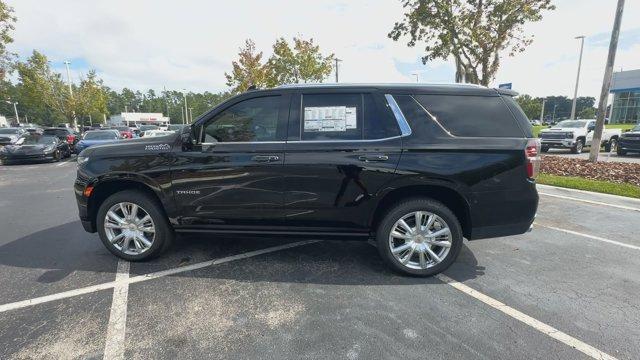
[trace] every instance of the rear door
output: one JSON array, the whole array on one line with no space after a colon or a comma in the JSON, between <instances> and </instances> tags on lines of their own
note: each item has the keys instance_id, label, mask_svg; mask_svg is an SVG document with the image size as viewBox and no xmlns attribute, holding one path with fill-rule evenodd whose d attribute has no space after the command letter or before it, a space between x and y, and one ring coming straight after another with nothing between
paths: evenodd
<instances>
[{"instance_id":1,"label":"rear door","mask_svg":"<svg viewBox=\"0 0 640 360\"><path fill-rule=\"evenodd\" d=\"M248 230L252 226L272 226L281 224L283 200L283 179L281 171L284 159L284 143L289 102L289 95L257 96L239 101L213 116L197 129L201 137L199 145L192 150L176 152L177 159L172 181L175 199L181 216L179 222L183 225L230 228L236 227L240 230Z\"/></svg>"},{"instance_id":2,"label":"rear door","mask_svg":"<svg viewBox=\"0 0 640 360\"><path fill-rule=\"evenodd\" d=\"M293 228L301 227L303 231L313 231L349 233L366 230L368 218L373 206L372 198L384 184L395 176L395 169L401 153L401 134L398 124L381 93L357 91L334 91L330 92L314 91L300 93L295 96L292 103L284 167L285 197L285 223Z\"/></svg>"}]
</instances>

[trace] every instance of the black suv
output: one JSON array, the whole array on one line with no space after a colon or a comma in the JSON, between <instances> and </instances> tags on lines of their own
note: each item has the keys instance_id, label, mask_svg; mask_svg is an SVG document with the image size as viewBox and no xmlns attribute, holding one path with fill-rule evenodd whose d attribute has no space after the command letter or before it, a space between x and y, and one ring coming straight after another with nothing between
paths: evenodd
<instances>
[{"instance_id":1,"label":"black suv","mask_svg":"<svg viewBox=\"0 0 640 360\"><path fill-rule=\"evenodd\" d=\"M87 148L80 155L75 189L81 221L87 232L98 232L107 250L126 260L143 260L158 254L169 246L176 233L209 233L221 236L258 235L357 240L375 239L379 252L392 268L415 275L431 275L445 270L458 256L465 236L469 240L525 233L532 225L539 200L534 180L539 162L539 140L534 138L527 118L512 97L516 93L468 85L333 85L287 86L243 93L215 107L179 133Z\"/></svg>"}]
</instances>

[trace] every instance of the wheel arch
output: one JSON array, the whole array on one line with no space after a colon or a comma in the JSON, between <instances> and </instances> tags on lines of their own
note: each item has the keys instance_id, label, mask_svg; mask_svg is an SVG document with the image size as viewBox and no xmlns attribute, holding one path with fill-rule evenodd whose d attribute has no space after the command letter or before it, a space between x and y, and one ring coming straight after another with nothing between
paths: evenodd
<instances>
[{"instance_id":1,"label":"wheel arch","mask_svg":"<svg viewBox=\"0 0 640 360\"><path fill-rule=\"evenodd\" d=\"M379 223L390 209L396 204L407 199L422 198L429 198L441 202L452 211L459 221L463 231L463 236L468 238L471 234L472 226L471 220L470 207L464 196L458 191L450 187L442 185L422 184L415 184L395 188L385 194L378 203L374 211L370 221L371 229L375 231Z\"/></svg>"},{"instance_id":2,"label":"wheel arch","mask_svg":"<svg viewBox=\"0 0 640 360\"><path fill-rule=\"evenodd\" d=\"M97 213L100 206L108 197L118 192L126 190L136 190L149 196L160 204L164 204L163 199L158 190L154 189L154 186L137 177L120 177L116 178L108 178L94 183L94 187L90 197L89 197L87 205L88 216L94 227L96 227ZM161 210L164 214L164 205Z\"/></svg>"}]
</instances>

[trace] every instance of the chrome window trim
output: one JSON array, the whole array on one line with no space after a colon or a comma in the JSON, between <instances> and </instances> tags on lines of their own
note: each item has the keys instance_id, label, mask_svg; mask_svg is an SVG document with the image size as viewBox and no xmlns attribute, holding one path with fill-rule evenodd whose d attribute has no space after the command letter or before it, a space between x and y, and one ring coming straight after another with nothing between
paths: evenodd
<instances>
[{"instance_id":1,"label":"chrome window trim","mask_svg":"<svg viewBox=\"0 0 640 360\"><path fill-rule=\"evenodd\" d=\"M391 94L385 94L385 98L391 109L396 119L401 131L402 136L408 136L412 134L412 130L405 117L395 100Z\"/></svg>"},{"instance_id":2,"label":"chrome window trim","mask_svg":"<svg viewBox=\"0 0 640 360\"><path fill-rule=\"evenodd\" d=\"M243 141L241 142L222 142L208 143L210 142L204 143L204 142L199 145L205 145L209 146L216 145L243 144L283 144L287 142L285 141Z\"/></svg>"}]
</instances>

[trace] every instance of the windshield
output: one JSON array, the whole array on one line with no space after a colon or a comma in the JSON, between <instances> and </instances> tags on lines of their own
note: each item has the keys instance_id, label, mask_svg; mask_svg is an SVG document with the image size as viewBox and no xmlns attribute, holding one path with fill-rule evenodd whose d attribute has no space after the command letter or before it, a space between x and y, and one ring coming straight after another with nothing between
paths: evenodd
<instances>
[{"instance_id":1,"label":"windshield","mask_svg":"<svg viewBox=\"0 0 640 360\"><path fill-rule=\"evenodd\" d=\"M9 128L1 129L0 127L0 134L16 134L18 133L18 129L13 128Z\"/></svg>"},{"instance_id":2,"label":"windshield","mask_svg":"<svg viewBox=\"0 0 640 360\"><path fill-rule=\"evenodd\" d=\"M43 133L47 135L48 135L64 136L68 134L66 130L62 129L45 129Z\"/></svg>"},{"instance_id":3,"label":"windshield","mask_svg":"<svg viewBox=\"0 0 640 360\"><path fill-rule=\"evenodd\" d=\"M566 120L560 122L551 128L581 128L585 126L587 122L583 121L570 120Z\"/></svg>"},{"instance_id":4,"label":"windshield","mask_svg":"<svg viewBox=\"0 0 640 360\"><path fill-rule=\"evenodd\" d=\"M175 125L173 124L168 126L168 130L174 131L182 129L182 127L185 125L177 125L177 124Z\"/></svg>"},{"instance_id":5,"label":"windshield","mask_svg":"<svg viewBox=\"0 0 640 360\"><path fill-rule=\"evenodd\" d=\"M139 128L140 131L154 130L158 129L158 126L154 125L141 125Z\"/></svg>"},{"instance_id":6,"label":"windshield","mask_svg":"<svg viewBox=\"0 0 640 360\"><path fill-rule=\"evenodd\" d=\"M84 135L83 139L88 140L116 140L117 136L114 132L110 131L89 131Z\"/></svg>"},{"instance_id":7,"label":"windshield","mask_svg":"<svg viewBox=\"0 0 640 360\"><path fill-rule=\"evenodd\" d=\"M632 131L640 131L640 124L638 125L637 125L630 130Z\"/></svg>"},{"instance_id":8,"label":"windshield","mask_svg":"<svg viewBox=\"0 0 640 360\"><path fill-rule=\"evenodd\" d=\"M22 143L24 145L48 144L54 143L56 141L56 137L50 136L27 136Z\"/></svg>"},{"instance_id":9,"label":"windshield","mask_svg":"<svg viewBox=\"0 0 640 360\"><path fill-rule=\"evenodd\" d=\"M117 129L119 131L131 131L130 128L126 127L115 127L115 129Z\"/></svg>"}]
</instances>

